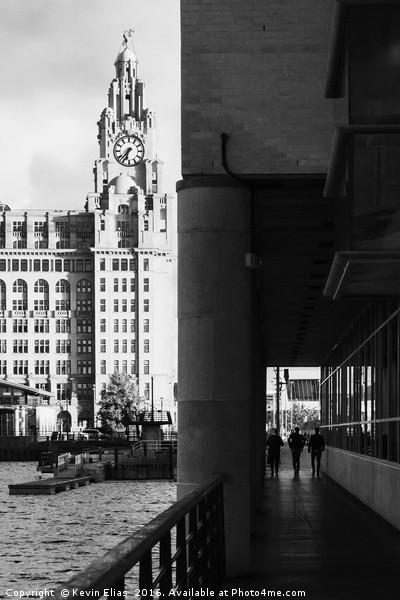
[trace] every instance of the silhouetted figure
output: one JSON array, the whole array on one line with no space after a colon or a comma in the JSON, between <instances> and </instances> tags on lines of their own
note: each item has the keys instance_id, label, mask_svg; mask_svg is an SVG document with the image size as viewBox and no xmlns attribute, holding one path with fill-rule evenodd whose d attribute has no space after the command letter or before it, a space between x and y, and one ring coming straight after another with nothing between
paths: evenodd
<instances>
[{"instance_id":1,"label":"silhouetted figure","mask_svg":"<svg viewBox=\"0 0 400 600\"><path fill-rule=\"evenodd\" d=\"M305 442L304 436L300 434L299 427L296 427L294 432L289 436L288 443L292 453L293 467L296 476L298 475L300 470L300 456L302 452Z\"/></svg>"},{"instance_id":2,"label":"silhouetted figure","mask_svg":"<svg viewBox=\"0 0 400 600\"><path fill-rule=\"evenodd\" d=\"M271 476L273 476L275 470L275 474L278 475L279 466L280 458L280 449L284 444L282 439L278 433L278 429L273 429L272 433L269 437L267 441L268 453L268 463L271 469Z\"/></svg>"},{"instance_id":3,"label":"silhouetted figure","mask_svg":"<svg viewBox=\"0 0 400 600\"><path fill-rule=\"evenodd\" d=\"M318 477L320 473L321 455L325 448L325 442L323 436L319 433L320 429L319 427L315 427L315 433L311 435L310 440L308 446L308 451L311 455L312 475L315 476L315 462L316 460L317 472Z\"/></svg>"}]
</instances>

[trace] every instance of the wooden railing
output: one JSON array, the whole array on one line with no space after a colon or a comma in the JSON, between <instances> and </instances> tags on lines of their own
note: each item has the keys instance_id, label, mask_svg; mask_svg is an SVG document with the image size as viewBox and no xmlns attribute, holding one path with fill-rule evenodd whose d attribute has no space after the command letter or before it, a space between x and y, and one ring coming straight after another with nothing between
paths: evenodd
<instances>
[{"instance_id":1,"label":"wooden railing","mask_svg":"<svg viewBox=\"0 0 400 600\"><path fill-rule=\"evenodd\" d=\"M225 547L223 497L223 476L216 476L174 504L135 533L127 538L55 591L53 597L60 600L66 597L84 596L85 591L97 597L110 596L110 588L114 595L123 596L122 592L127 592L135 598L168 597L175 592L187 591L184 597L188 599L198 597L193 593L197 590L217 590L220 583L225 577Z\"/></svg>"}]
</instances>

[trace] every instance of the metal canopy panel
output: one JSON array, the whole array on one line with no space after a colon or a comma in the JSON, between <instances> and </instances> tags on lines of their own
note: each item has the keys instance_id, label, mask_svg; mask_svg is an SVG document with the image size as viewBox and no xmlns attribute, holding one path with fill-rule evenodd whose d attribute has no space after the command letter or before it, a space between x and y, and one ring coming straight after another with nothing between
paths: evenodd
<instances>
[{"instance_id":1,"label":"metal canopy panel","mask_svg":"<svg viewBox=\"0 0 400 600\"><path fill-rule=\"evenodd\" d=\"M2 381L0 378L0 387L9 387L15 389L24 391L30 395L51 397L54 395L51 393L37 388L33 388L25 385L12 382L8 380L3 379Z\"/></svg>"},{"instance_id":2,"label":"metal canopy panel","mask_svg":"<svg viewBox=\"0 0 400 600\"><path fill-rule=\"evenodd\" d=\"M336 254L324 293L335 299L346 297L381 297L400 296L400 282L399 278L400 266L400 252L360 252L354 251L352 252L340 252Z\"/></svg>"}]
</instances>

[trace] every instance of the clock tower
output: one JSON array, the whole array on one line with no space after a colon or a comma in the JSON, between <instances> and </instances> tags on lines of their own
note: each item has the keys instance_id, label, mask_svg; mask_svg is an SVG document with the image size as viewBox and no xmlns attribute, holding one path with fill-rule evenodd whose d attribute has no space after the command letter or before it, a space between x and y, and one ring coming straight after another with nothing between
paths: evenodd
<instances>
[{"instance_id":1,"label":"clock tower","mask_svg":"<svg viewBox=\"0 0 400 600\"><path fill-rule=\"evenodd\" d=\"M156 141L156 119L155 114L144 107L144 84L138 77L138 62L132 41L133 30L123 32L123 43L115 62L115 77L111 82L108 95L108 105L102 112L98 123L99 159L95 161L94 174L95 194L103 194L107 192L111 181L121 174L127 175L134 178L136 184L145 195L162 193L161 178L161 172L162 162L157 158Z\"/></svg>"}]
</instances>

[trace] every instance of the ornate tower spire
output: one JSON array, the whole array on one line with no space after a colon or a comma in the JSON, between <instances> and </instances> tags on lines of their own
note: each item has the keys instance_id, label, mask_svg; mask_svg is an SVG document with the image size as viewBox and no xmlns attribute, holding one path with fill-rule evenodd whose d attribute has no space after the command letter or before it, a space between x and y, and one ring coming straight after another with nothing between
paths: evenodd
<instances>
[{"instance_id":1,"label":"ornate tower spire","mask_svg":"<svg viewBox=\"0 0 400 600\"><path fill-rule=\"evenodd\" d=\"M155 115L144 107L144 84L138 77L138 62L132 41L133 29L124 30L122 45L115 61L115 76L109 87L108 100L108 105L102 112L98 124L99 130L98 134L100 157L95 163L94 173L95 177L95 193L106 193L110 182L117 175L125 173L135 178L138 185L146 194L161 191L158 185L155 191L154 181L160 182L159 173L160 163L157 158L156 149L156 122Z\"/></svg>"}]
</instances>

